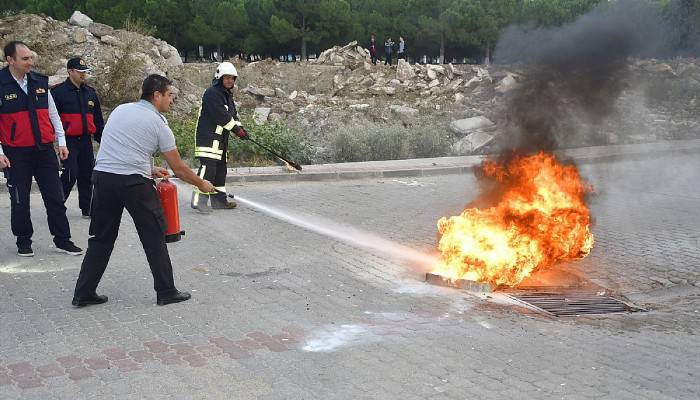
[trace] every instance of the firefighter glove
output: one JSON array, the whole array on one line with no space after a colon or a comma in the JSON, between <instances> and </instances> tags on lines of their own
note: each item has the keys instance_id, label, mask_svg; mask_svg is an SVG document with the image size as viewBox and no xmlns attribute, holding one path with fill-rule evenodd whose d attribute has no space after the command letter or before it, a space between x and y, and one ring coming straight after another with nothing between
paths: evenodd
<instances>
[{"instance_id":1,"label":"firefighter glove","mask_svg":"<svg viewBox=\"0 0 700 400\"><path fill-rule=\"evenodd\" d=\"M243 127L239 126L235 126L233 130L234 134L239 138L243 140L245 140L249 139L248 133L247 133Z\"/></svg>"}]
</instances>

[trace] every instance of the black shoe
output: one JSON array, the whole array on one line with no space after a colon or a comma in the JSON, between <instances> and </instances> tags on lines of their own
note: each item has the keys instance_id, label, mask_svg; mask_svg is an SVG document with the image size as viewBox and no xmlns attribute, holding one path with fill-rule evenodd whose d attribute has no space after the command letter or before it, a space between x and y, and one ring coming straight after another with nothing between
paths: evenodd
<instances>
[{"instance_id":1,"label":"black shoe","mask_svg":"<svg viewBox=\"0 0 700 400\"><path fill-rule=\"evenodd\" d=\"M80 248L76 246L70 241L69 241L58 245L60 244L56 244L56 247L57 251L66 253L72 255L82 255L84 251Z\"/></svg>"},{"instance_id":2,"label":"black shoe","mask_svg":"<svg viewBox=\"0 0 700 400\"><path fill-rule=\"evenodd\" d=\"M28 246L18 246L18 250L17 252L18 256L25 257L32 257L35 255L31 246L27 245Z\"/></svg>"},{"instance_id":3,"label":"black shoe","mask_svg":"<svg viewBox=\"0 0 700 400\"><path fill-rule=\"evenodd\" d=\"M237 207L237 203L233 201L228 201L222 202L216 201L212 201L211 209L234 209Z\"/></svg>"},{"instance_id":4,"label":"black shoe","mask_svg":"<svg viewBox=\"0 0 700 400\"><path fill-rule=\"evenodd\" d=\"M102 304L108 301L108 296L94 294L93 296L88 297L84 298L80 298L74 297L72 301L72 305L78 307L83 307L89 305Z\"/></svg>"},{"instance_id":5,"label":"black shoe","mask_svg":"<svg viewBox=\"0 0 700 400\"><path fill-rule=\"evenodd\" d=\"M176 293L170 296L164 297L160 297L156 300L158 305L165 305L184 301L189 300L191 297L190 293L177 291Z\"/></svg>"}]
</instances>

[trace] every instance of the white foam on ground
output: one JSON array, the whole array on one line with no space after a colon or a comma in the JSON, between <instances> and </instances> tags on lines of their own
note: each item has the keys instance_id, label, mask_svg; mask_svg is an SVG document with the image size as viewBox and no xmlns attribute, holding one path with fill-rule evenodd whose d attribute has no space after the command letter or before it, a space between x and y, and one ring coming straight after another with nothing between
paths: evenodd
<instances>
[{"instance_id":1,"label":"white foam on ground","mask_svg":"<svg viewBox=\"0 0 700 400\"><path fill-rule=\"evenodd\" d=\"M8 264L0 265L0 273L11 274L25 274L46 273L57 272L78 268L73 266L71 267L61 267L57 266L47 267L34 267L24 266L17 263L12 263Z\"/></svg>"},{"instance_id":2,"label":"white foam on ground","mask_svg":"<svg viewBox=\"0 0 700 400\"><path fill-rule=\"evenodd\" d=\"M399 286L392 288L393 293L406 294L426 295L435 296L446 296L453 297L455 292L446 288L435 285L429 284L425 282L413 281L415 282L404 282Z\"/></svg>"},{"instance_id":3,"label":"white foam on ground","mask_svg":"<svg viewBox=\"0 0 700 400\"><path fill-rule=\"evenodd\" d=\"M309 352L332 352L344 347L378 340L376 336L370 332L364 327L360 325L350 324L346 324L338 326L327 326L312 332L306 340L305 344L301 349Z\"/></svg>"}]
</instances>

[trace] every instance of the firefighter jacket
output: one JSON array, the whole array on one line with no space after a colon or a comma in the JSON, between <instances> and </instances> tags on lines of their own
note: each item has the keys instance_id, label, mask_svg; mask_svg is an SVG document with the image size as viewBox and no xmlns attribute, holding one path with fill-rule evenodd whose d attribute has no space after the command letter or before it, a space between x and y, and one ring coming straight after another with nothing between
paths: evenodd
<instances>
[{"instance_id":1,"label":"firefighter jacket","mask_svg":"<svg viewBox=\"0 0 700 400\"><path fill-rule=\"evenodd\" d=\"M40 147L40 145L53 145L55 137L54 128L50 120L48 96L49 92L47 76L33 72L27 73L27 95L22 89L9 71L9 67L5 67L0 72L0 142L3 146L21 148Z\"/></svg>"},{"instance_id":2,"label":"firefighter jacket","mask_svg":"<svg viewBox=\"0 0 700 400\"><path fill-rule=\"evenodd\" d=\"M232 94L218 82L206 89L203 96L197 123L195 147L195 157L218 160L226 160L226 155L228 139L232 130L236 127L242 125L239 121L234 103Z\"/></svg>"},{"instance_id":3,"label":"firefighter jacket","mask_svg":"<svg viewBox=\"0 0 700 400\"><path fill-rule=\"evenodd\" d=\"M99 143L104 126L104 122L101 110L101 106L95 90L91 87L85 84L77 87L68 79L52 88L51 92L64 129L67 136L73 136L92 135Z\"/></svg>"}]
</instances>

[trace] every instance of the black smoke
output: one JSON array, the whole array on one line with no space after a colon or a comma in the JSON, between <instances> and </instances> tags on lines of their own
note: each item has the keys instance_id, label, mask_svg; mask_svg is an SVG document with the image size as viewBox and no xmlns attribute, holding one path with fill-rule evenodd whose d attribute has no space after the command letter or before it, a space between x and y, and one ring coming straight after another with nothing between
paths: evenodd
<instances>
[{"instance_id":1,"label":"black smoke","mask_svg":"<svg viewBox=\"0 0 700 400\"><path fill-rule=\"evenodd\" d=\"M597 126L614 111L616 101L625 86L623 77L627 73L630 57L643 57L651 55L663 55L665 29L659 14L650 10L625 7L631 2L621 1L614 4L606 3L571 23L562 26L546 28L527 25L512 26L506 29L496 47L495 60L497 64L522 64L525 75L517 88L507 93L508 117L513 147L523 150L552 150L574 144L595 144L599 142L596 137L580 137L597 135L596 129L583 129L582 126Z\"/></svg>"}]
</instances>

